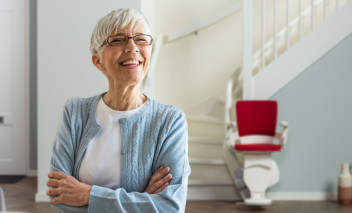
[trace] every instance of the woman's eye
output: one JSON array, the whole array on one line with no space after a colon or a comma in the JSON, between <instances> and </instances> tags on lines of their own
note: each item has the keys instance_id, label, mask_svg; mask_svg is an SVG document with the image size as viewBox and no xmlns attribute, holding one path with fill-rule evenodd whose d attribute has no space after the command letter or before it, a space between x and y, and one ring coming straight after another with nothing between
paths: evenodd
<instances>
[{"instance_id":1,"label":"woman's eye","mask_svg":"<svg viewBox=\"0 0 352 213\"><path fill-rule=\"evenodd\" d=\"M118 42L116 43L123 42L126 40L122 38L118 38L111 41L114 42Z\"/></svg>"}]
</instances>

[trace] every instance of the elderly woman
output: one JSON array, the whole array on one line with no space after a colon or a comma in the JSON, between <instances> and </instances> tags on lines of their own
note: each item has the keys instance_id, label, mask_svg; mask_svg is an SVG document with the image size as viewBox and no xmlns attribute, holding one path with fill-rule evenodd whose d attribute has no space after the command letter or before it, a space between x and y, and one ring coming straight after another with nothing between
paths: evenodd
<instances>
[{"instance_id":1,"label":"elderly woman","mask_svg":"<svg viewBox=\"0 0 352 213\"><path fill-rule=\"evenodd\" d=\"M92 34L91 43L92 60L94 65L107 77L109 84L108 92L89 98L77 98L69 99L65 104L54 143L51 164L52 170L49 174L47 195L51 197L50 204L60 212L179 212L184 212L186 200L188 177L190 173L190 168L187 155L187 127L184 113L178 108L161 104L141 93L140 85L148 70L150 62L152 38L150 27L145 17L139 12L133 9L119 9L108 14L98 22Z\"/></svg>"}]
</instances>

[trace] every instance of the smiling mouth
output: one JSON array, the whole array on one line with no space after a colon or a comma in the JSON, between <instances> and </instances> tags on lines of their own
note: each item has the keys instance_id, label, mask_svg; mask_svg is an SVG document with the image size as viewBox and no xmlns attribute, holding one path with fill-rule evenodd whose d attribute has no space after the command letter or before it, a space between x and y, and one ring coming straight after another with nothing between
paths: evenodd
<instances>
[{"instance_id":1,"label":"smiling mouth","mask_svg":"<svg viewBox=\"0 0 352 213\"><path fill-rule=\"evenodd\" d=\"M121 62L120 65L125 66L138 66L143 62L135 60L132 60L130 61Z\"/></svg>"}]
</instances>

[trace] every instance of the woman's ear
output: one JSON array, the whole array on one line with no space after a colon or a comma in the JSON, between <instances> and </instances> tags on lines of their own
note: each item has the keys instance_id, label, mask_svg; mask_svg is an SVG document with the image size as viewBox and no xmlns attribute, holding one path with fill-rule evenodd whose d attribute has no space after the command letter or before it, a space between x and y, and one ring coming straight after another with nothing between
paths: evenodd
<instances>
[{"instance_id":1,"label":"woman's ear","mask_svg":"<svg viewBox=\"0 0 352 213\"><path fill-rule=\"evenodd\" d=\"M99 70L104 72L105 70L104 66L102 62L102 60L100 56L96 54L95 53L92 57L92 61L96 68L99 69Z\"/></svg>"}]
</instances>

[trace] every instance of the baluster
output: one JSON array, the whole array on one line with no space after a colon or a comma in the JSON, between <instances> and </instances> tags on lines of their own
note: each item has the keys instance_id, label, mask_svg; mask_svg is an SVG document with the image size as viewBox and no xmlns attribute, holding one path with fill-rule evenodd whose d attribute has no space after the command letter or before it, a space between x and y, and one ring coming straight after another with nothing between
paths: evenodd
<instances>
[{"instance_id":1,"label":"baluster","mask_svg":"<svg viewBox=\"0 0 352 213\"><path fill-rule=\"evenodd\" d=\"M298 18L299 16L298 23L299 37L299 41L301 39L302 35L302 26L301 28L302 24L302 13L301 15L302 8L302 4L301 0L299 0L298 3L299 4L298 7L298 13L299 11Z\"/></svg>"},{"instance_id":2,"label":"baluster","mask_svg":"<svg viewBox=\"0 0 352 213\"><path fill-rule=\"evenodd\" d=\"M274 0L274 30L273 41L274 55L274 59L278 58L277 57L277 11L278 13L277 8L277 0Z\"/></svg>"},{"instance_id":3,"label":"baluster","mask_svg":"<svg viewBox=\"0 0 352 213\"><path fill-rule=\"evenodd\" d=\"M265 53L266 49L265 46L266 48L265 33L265 28L266 30L265 22L266 18L265 7L266 7L265 0L262 0L262 30L261 28L262 32L262 44L261 42L262 47L262 51L261 56L262 54L262 61L261 59L262 65L261 63L261 68L264 69L265 63Z\"/></svg>"},{"instance_id":4,"label":"baluster","mask_svg":"<svg viewBox=\"0 0 352 213\"><path fill-rule=\"evenodd\" d=\"M243 9L242 13L243 19L243 52L242 57L243 55L242 69L243 67L243 99L251 99L252 97L252 58L253 54L252 47L252 38L253 34L252 25L252 0L244 0L242 1Z\"/></svg>"},{"instance_id":5,"label":"baluster","mask_svg":"<svg viewBox=\"0 0 352 213\"><path fill-rule=\"evenodd\" d=\"M286 23L287 27L286 25L286 51L289 48L290 44L290 33L289 35L290 31L290 0L287 0L286 10L287 14Z\"/></svg>"},{"instance_id":6,"label":"baluster","mask_svg":"<svg viewBox=\"0 0 352 213\"><path fill-rule=\"evenodd\" d=\"M323 5L324 21L326 18L326 10L327 4L327 0L324 0Z\"/></svg>"},{"instance_id":7,"label":"baluster","mask_svg":"<svg viewBox=\"0 0 352 213\"><path fill-rule=\"evenodd\" d=\"M313 31L314 25L314 0L311 0L311 28Z\"/></svg>"}]
</instances>

